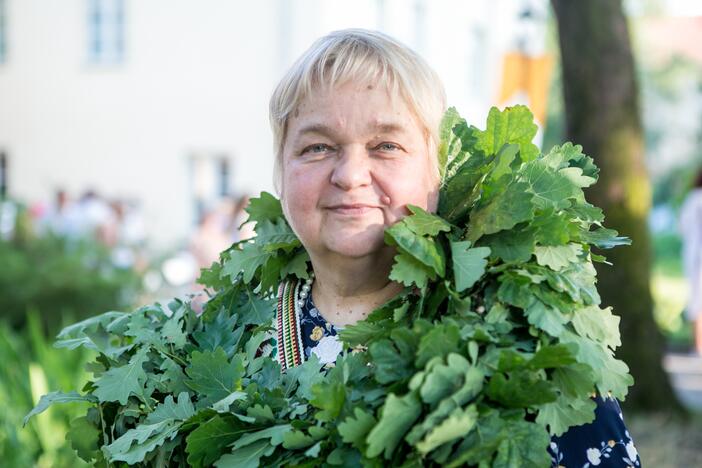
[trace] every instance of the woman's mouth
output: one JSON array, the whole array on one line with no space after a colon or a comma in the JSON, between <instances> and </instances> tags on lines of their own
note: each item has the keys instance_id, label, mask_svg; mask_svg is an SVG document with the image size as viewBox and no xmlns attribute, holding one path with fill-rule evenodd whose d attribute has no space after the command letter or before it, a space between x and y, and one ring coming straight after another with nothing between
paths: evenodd
<instances>
[{"instance_id":1,"label":"woman's mouth","mask_svg":"<svg viewBox=\"0 0 702 468\"><path fill-rule=\"evenodd\" d=\"M371 205L363 204L339 204L330 206L327 209L336 214L348 216L354 216L366 214L372 210L376 209L376 207Z\"/></svg>"}]
</instances>

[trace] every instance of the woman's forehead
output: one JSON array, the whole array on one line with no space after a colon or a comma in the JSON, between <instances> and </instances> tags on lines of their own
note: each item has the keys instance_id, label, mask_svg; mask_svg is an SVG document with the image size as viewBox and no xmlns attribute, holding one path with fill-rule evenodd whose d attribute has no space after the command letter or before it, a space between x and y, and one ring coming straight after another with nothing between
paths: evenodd
<instances>
[{"instance_id":1,"label":"woman's forehead","mask_svg":"<svg viewBox=\"0 0 702 468\"><path fill-rule=\"evenodd\" d=\"M368 132L383 133L395 133L414 130L418 121L403 97L387 89L359 83L350 83L342 86L314 91L301 100L291 117L288 128L297 135L316 134L327 134L352 126Z\"/></svg>"}]
</instances>

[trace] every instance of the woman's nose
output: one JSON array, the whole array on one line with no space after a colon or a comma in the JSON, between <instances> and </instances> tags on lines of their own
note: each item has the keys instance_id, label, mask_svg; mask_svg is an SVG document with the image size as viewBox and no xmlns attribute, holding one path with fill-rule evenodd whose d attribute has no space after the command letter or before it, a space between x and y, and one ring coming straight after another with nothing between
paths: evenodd
<instances>
[{"instance_id":1,"label":"woman's nose","mask_svg":"<svg viewBox=\"0 0 702 468\"><path fill-rule=\"evenodd\" d=\"M344 148L335 163L331 178L331 183L345 190L349 190L356 187L370 184L372 179L369 157L365 147L361 145L355 145Z\"/></svg>"}]
</instances>

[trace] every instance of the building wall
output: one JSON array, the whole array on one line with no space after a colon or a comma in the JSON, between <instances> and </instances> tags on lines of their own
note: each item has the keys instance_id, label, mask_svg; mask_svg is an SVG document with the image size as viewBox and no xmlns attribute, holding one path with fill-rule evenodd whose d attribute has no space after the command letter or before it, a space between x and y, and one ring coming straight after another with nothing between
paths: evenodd
<instances>
[{"instance_id":1,"label":"building wall","mask_svg":"<svg viewBox=\"0 0 702 468\"><path fill-rule=\"evenodd\" d=\"M272 190L272 151L267 112L269 95L280 76L314 39L333 29L348 27L380 28L418 50L444 78L450 101L473 122L481 123L496 93L499 62L516 6L504 0L466 2L458 0L409 1L401 0L269 0L255 1L209 0L125 0L125 52L122 64L92 64L88 59L87 13L90 0L6 0L7 61L0 65L0 150L8 154L10 195L28 201L47 200L58 186L76 195L91 187L106 196L140 200L154 248L163 249L184 242L194 221L192 157L227 156L231 161L231 187L239 193Z\"/></svg>"}]
</instances>

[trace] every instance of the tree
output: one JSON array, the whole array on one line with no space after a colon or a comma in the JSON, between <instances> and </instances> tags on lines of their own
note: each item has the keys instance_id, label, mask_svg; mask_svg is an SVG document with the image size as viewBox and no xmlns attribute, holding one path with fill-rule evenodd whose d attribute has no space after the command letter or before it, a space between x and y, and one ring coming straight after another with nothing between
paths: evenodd
<instances>
[{"instance_id":1,"label":"tree","mask_svg":"<svg viewBox=\"0 0 702 468\"><path fill-rule=\"evenodd\" d=\"M622 345L618 354L630 367L635 383L627 399L626 406L638 409L683 411L673 391L662 364L664 342L653 317L653 303L649 284L651 256L647 217L650 206L651 190L644 159L644 141L638 102L638 89L627 24L620 0L551 0L558 24L567 139L582 145L585 153L593 157L601 170L598 183L586 194L590 202L604 209L607 226L632 239L632 246L621 247L605 253L614 266L598 264L599 288L604 306L611 306L621 318Z\"/></svg>"}]
</instances>

